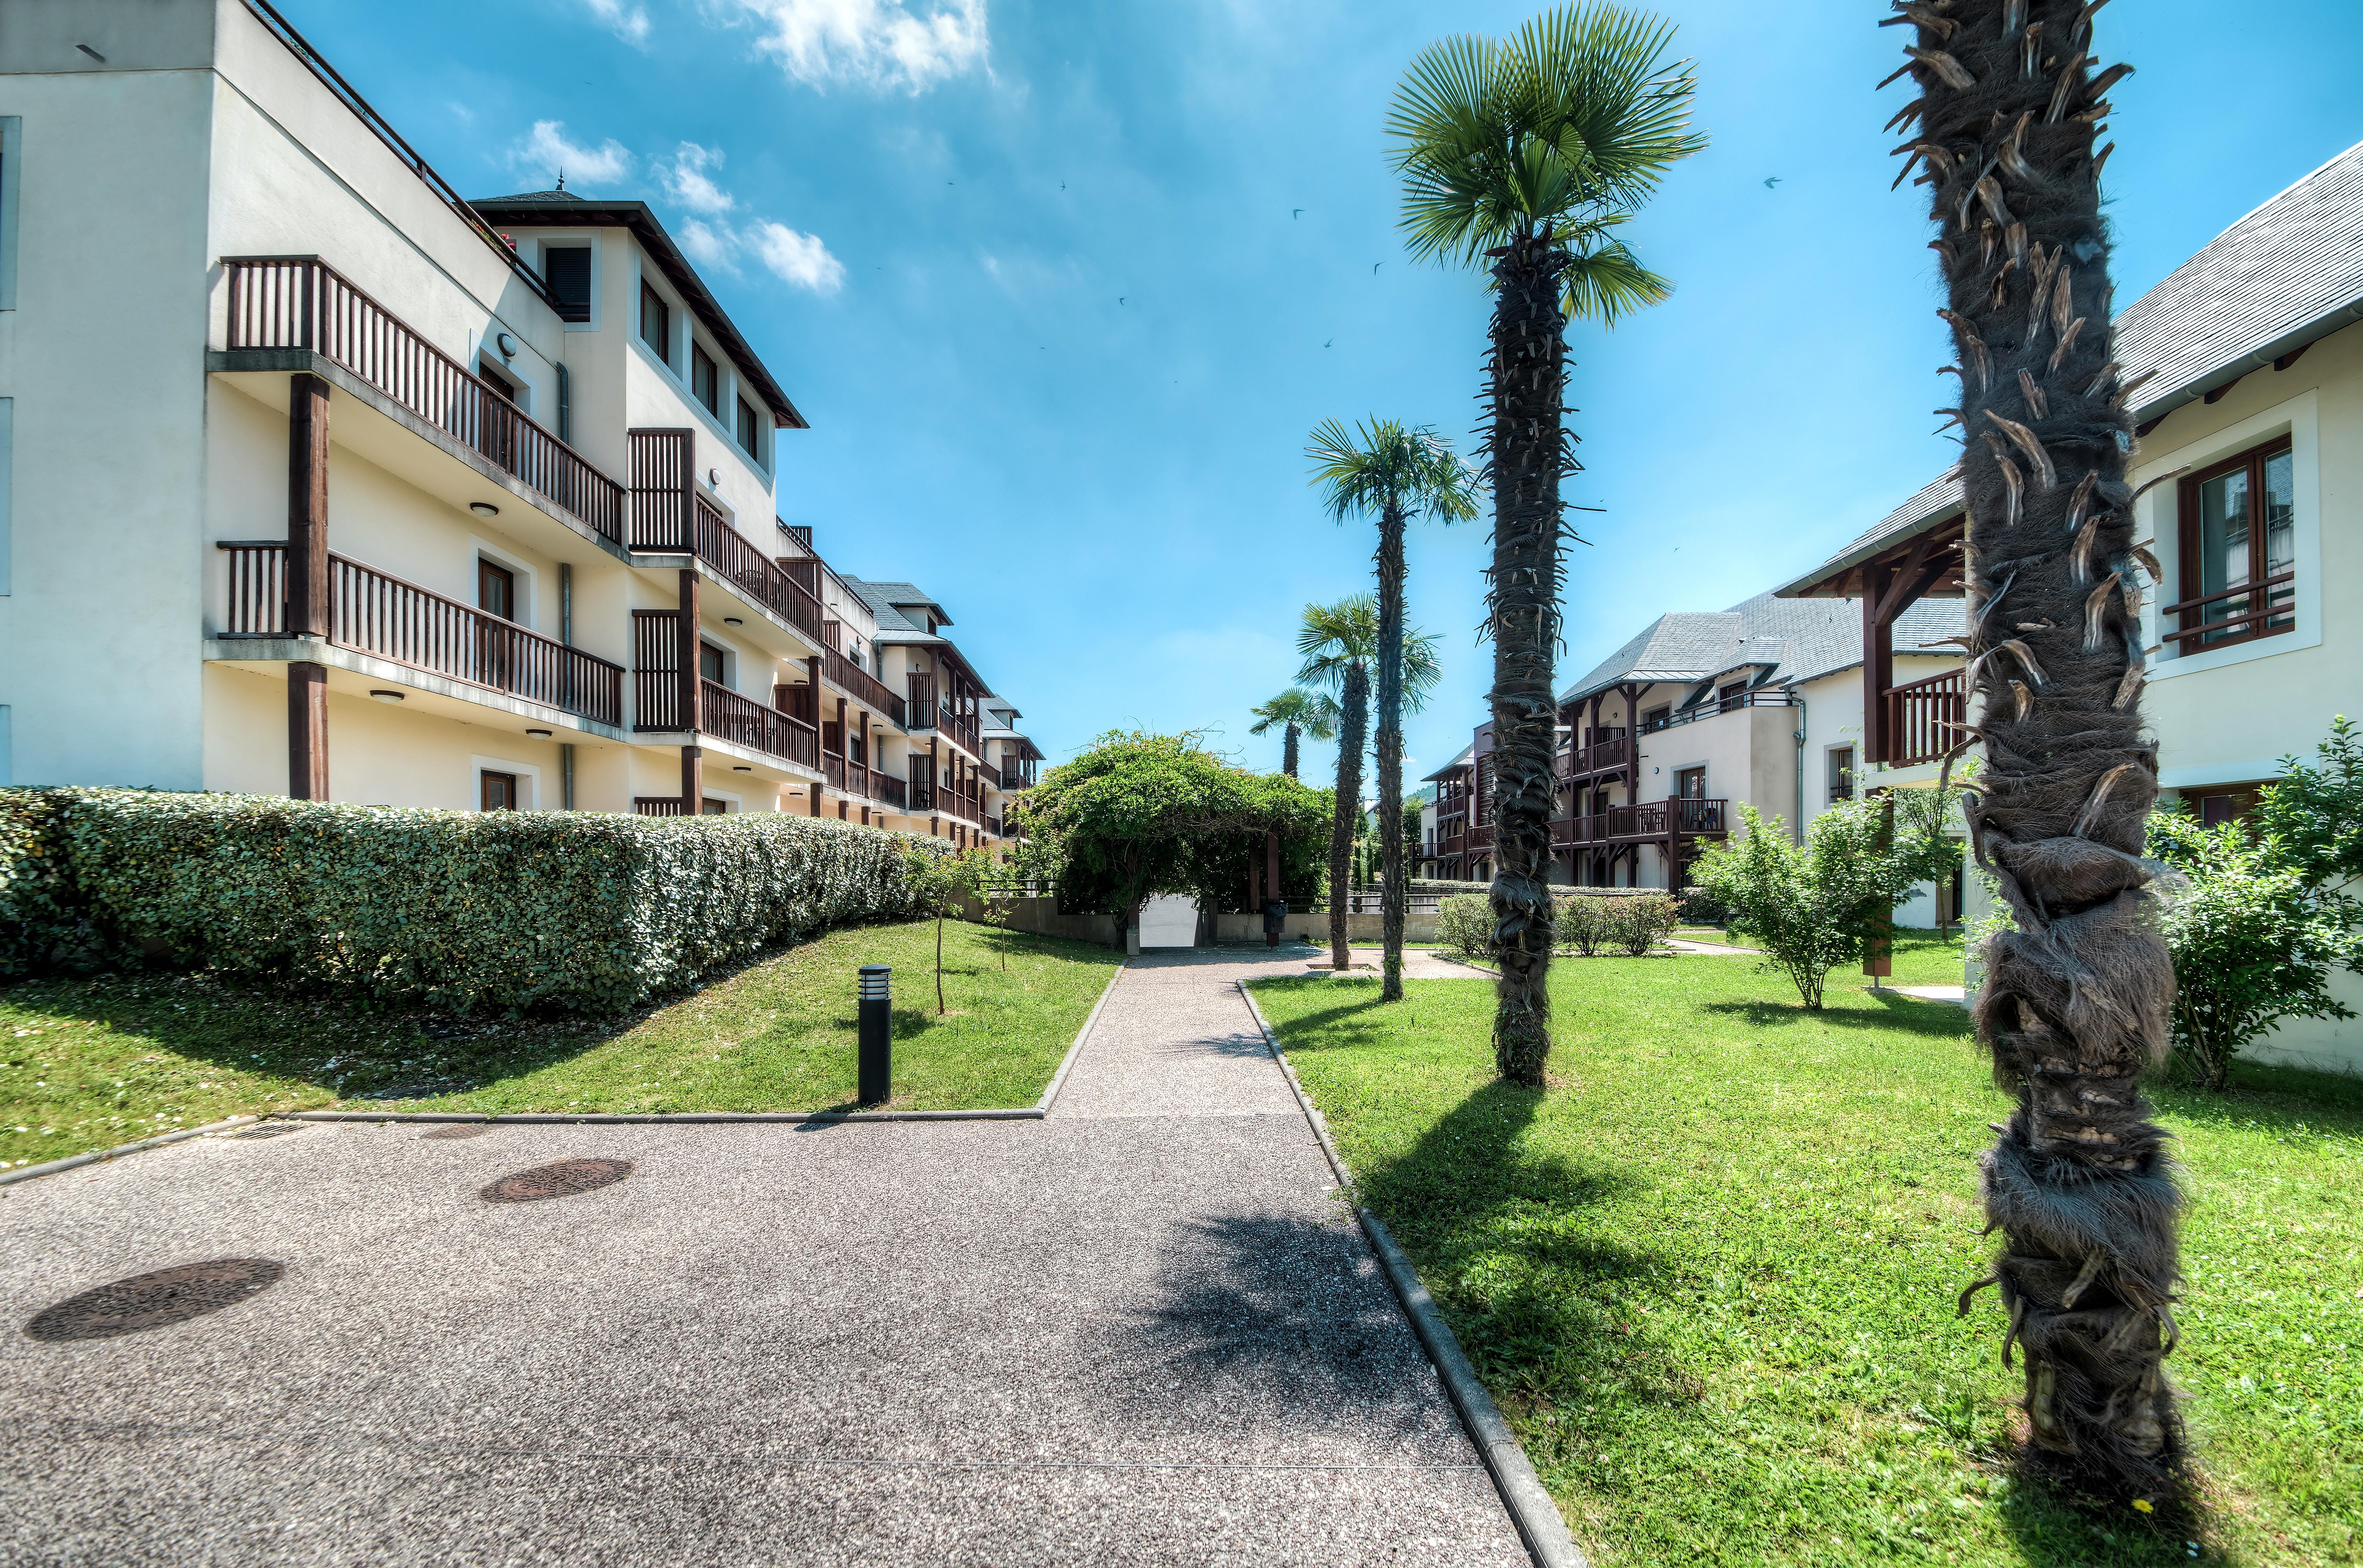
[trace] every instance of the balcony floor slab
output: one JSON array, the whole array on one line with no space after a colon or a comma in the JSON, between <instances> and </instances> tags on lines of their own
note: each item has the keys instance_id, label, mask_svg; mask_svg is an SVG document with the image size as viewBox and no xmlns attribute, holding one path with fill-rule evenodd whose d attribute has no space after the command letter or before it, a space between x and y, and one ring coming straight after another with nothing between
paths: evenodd
<instances>
[{"instance_id":1,"label":"balcony floor slab","mask_svg":"<svg viewBox=\"0 0 2363 1568\"><path fill-rule=\"evenodd\" d=\"M465 722L520 729L519 719L577 738L622 742L630 739L626 730L579 715L312 639L253 638L208 638L204 644L204 660L284 678L284 665L295 662L317 662L331 670L330 690L364 696L372 686L395 688L427 696L419 710Z\"/></svg>"}]
</instances>

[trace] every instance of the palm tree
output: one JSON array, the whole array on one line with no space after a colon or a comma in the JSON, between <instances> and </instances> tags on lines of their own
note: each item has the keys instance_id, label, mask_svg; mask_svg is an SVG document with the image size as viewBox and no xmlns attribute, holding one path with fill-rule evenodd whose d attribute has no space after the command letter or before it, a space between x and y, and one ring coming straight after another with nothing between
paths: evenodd
<instances>
[{"instance_id":1,"label":"palm tree","mask_svg":"<svg viewBox=\"0 0 2363 1568\"><path fill-rule=\"evenodd\" d=\"M1257 721L1249 727L1249 734L1262 736L1277 724L1283 731L1283 771L1291 779L1298 776L1300 735L1306 735L1323 742L1336 738L1340 715L1335 701L1326 695L1293 686L1270 701L1250 709Z\"/></svg>"},{"instance_id":2,"label":"palm tree","mask_svg":"<svg viewBox=\"0 0 2363 1568\"><path fill-rule=\"evenodd\" d=\"M1920 121L1907 145L1931 187L1958 360L1963 449L1973 683L1981 695L1982 769L1966 806L1971 845L2013 909L2017 929L1991 942L1975 1024L2019 1106L1984 1162L1988 1216L2007 1240L1995 1271L2025 1361L2032 1441L2099 1487L2138 1495L2169 1482L2184 1440L2162 1360L2174 1342L2180 1196L2137 1077L2165 1056L2175 982L2167 949L2148 917L2143 827L2158 789L2154 743L2143 740L2139 573L2158 569L2136 541L2124 459L2136 434L2113 349L2109 252L2094 148L2107 89L2130 68L2092 69L2091 7L2066 0L1964 0L1890 18L1917 28L1906 65L1922 95L1890 123Z\"/></svg>"},{"instance_id":3,"label":"palm tree","mask_svg":"<svg viewBox=\"0 0 2363 1568\"><path fill-rule=\"evenodd\" d=\"M1353 844L1364 815L1360 798L1362 752L1367 742L1371 673L1379 648L1379 616L1375 595L1362 593L1326 606L1306 606L1297 644L1305 660L1296 677L1301 684L1336 694L1340 735L1330 859L1330 921L1334 967L1346 972L1349 962L1349 913ZM1403 637L1402 701L1406 711L1418 711L1440 676L1434 636L1408 631Z\"/></svg>"},{"instance_id":4,"label":"palm tree","mask_svg":"<svg viewBox=\"0 0 2363 1568\"><path fill-rule=\"evenodd\" d=\"M1673 28L1648 15L1591 0L1537 17L1509 39L1456 36L1420 53L1399 88L1387 123L1405 189L1401 221L1415 257L1488 266L1495 299L1485 392L1490 418L1484 474L1494 493L1493 552L1487 605L1496 662L1492 693L1496 873L1490 892L1501 971L1493 1040L1498 1071L1516 1083L1541 1087L1549 1047L1548 975L1554 929L1548 881L1556 726L1553 668L1560 625L1560 477L1576 468L1563 418L1568 318L1595 318L1605 324L1665 297L1671 285L1642 266L1612 232L1652 191L1669 166L1704 145L1685 128L1694 82L1685 63L1662 64Z\"/></svg>"},{"instance_id":5,"label":"palm tree","mask_svg":"<svg viewBox=\"0 0 2363 1568\"><path fill-rule=\"evenodd\" d=\"M1450 524L1476 517L1472 476L1447 442L1427 427L1407 428L1392 420L1372 420L1351 430L1332 419L1313 431L1307 454L1315 463L1314 478L1333 517L1341 524L1355 513L1375 517L1380 528L1376 562L1378 587L1377 713L1378 818L1381 824L1398 823L1402 816L1402 688L1405 528L1411 515L1425 512ZM1407 882L1400 834L1383 833L1382 905L1383 1001L1401 1000Z\"/></svg>"}]
</instances>

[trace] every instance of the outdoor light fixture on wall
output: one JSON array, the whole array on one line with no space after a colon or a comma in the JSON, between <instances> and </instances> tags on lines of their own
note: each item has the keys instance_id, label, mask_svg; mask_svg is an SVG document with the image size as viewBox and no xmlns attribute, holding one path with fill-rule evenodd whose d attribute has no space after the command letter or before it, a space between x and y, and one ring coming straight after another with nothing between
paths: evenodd
<instances>
[{"instance_id":1,"label":"outdoor light fixture on wall","mask_svg":"<svg viewBox=\"0 0 2363 1568\"><path fill-rule=\"evenodd\" d=\"M499 516L499 507L495 505L488 502L478 501L468 504L471 512L480 517L490 517Z\"/></svg>"},{"instance_id":2,"label":"outdoor light fixture on wall","mask_svg":"<svg viewBox=\"0 0 2363 1568\"><path fill-rule=\"evenodd\" d=\"M498 350L505 361L514 359L516 351L516 343L509 334L503 332L496 335L495 342Z\"/></svg>"},{"instance_id":3,"label":"outdoor light fixture on wall","mask_svg":"<svg viewBox=\"0 0 2363 1568\"><path fill-rule=\"evenodd\" d=\"M744 622L741 617L727 617L723 618L726 625L735 627L743 626Z\"/></svg>"},{"instance_id":4,"label":"outdoor light fixture on wall","mask_svg":"<svg viewBox=\"0 0 2363 1568\"><path fill-rule=\"evenodd\" d=\"M371 691L369 695L374 700L383 703L398 705L405 701L405 694L398 691L380 689Z\"/></svg>"},{"instance_id":5,"label":"outdoor light fixture on wall","mask_svg":"<svg viewBox=\"0 0 2363 1568\"><path fill-rule=\"evenodd\" d=\"M548 739L551 737L552 731L546 728L528 728L525 733L531 738Z\"/></svg>"}]
</instances>

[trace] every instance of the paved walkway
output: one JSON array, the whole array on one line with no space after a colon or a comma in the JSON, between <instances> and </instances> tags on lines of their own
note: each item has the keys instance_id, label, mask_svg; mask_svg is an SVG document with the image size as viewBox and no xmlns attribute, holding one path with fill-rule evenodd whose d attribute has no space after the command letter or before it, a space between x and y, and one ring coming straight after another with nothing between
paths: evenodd
<instances>
[{"instance_id":1,"label":"paved walkway","mask_svg":"<svg viewBox=\"0 0 2363 1568\"><path fill-rule=\"evenodd\" d=\"M203 1139L0 1191L0 1561L74 1563L1523 1564L1511 1523L1358 1231L1337 1205L1319 1150L1232 986L1242 975L1303 964L1215 951L1136 959L1046 1121L797 1126L502 1126L462 1140L426 1140L417 1125L314 1124L272 1140ZM239 1255L280 1260L287 1274L252 1300L179 1325L105 1340L44 1344L15 1330L43 1307L100 1283L175 1264ZM621 1184L547 1203L488 1205L476 1191L497 1175L571 1156L634 1161Z\"/></svg>"}]
</instances>

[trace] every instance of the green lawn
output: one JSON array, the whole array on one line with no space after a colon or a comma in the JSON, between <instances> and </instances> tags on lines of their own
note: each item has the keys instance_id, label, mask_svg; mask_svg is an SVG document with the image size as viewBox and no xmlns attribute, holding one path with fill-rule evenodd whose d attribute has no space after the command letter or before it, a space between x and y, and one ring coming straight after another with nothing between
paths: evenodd
<instances>
[{"instance_id":1,"label":"green lawn","mask_svg":"<svg viewBox=\"0 0 2363 1568\"><path fill-rule=\"evenodd\" d=\"M28 982L0 989L0 1162L30 1163L241 1114L311 1108L568 1112L845 1109L855 1087L855 968L872 962L894 967L894 1108L937 1109L1030 1106L1037 1098L1119 961L1108 949L955 922L944 926L947 1015L937 1018L933 973L935 925L924 921L840 929L762 959L671 1005L609 1020L471 1021L438 1014L383 1011L226 984L202 975L135 975Z\"/></svg>"},{"instance_id":2,"label":"green lawn","mask_svg":"<svg viewBox=\"0 0 2363 1568\"><path fill-rule=\"evenodd\" d=\"M1409 982L1405 1004L1381 1008L1368 981L1266 979L1255 990L1374 1209L1401 1237L1585 1545L1603 1565L1936 1562L2080 1568L2192 1561L2294 1565L2363 1562L2363 1084L2252 1068L2234 1092L2157 1091L2190 1171L2183 1340L2172 1362L2206 1473L2204 1515L2187 1529L2128 1510L2093 1520L2012 1479L2007 1458L2019 1380L1997 1363L2003 1318L1991 1291L1962 1322L1954 1297L1988 1262L1974 1162L2010 1103L1993 1087L1958 1007L1866 992L1858 975L1834 975L1825 1013L1804 1013L1786 982L1737 957L1663 957L1556 962L1553 1086L1542 1095L1501 1085L1490 1071L1491 987L1443 980ZM1958 944L1907 938L1897 951L1896 984L1958 982Z\"/></svg>"}]
</instances>

